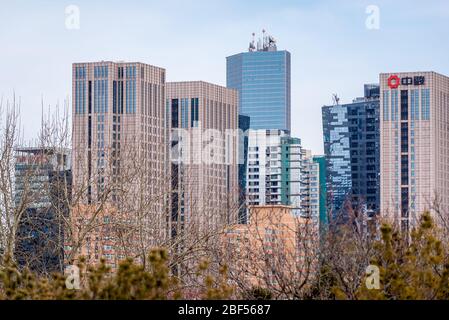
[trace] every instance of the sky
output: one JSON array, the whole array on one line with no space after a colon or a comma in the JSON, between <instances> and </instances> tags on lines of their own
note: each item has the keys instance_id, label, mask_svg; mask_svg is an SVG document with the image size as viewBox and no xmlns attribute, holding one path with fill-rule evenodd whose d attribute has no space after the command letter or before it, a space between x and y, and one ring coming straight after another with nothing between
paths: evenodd
<instances>
[{"instance_id":1,"label":"sky","mask_svg":"<svg viewBox=\"0 0 449 320\"><path fill-rule=\"evenodd\" d=\"M147 1L129 0L98 0L46 1L0 0L0 98L4 103L15 95L20 98L21 122L25 138L31 139L39 131L43 100L44 110L62 108L65 101L71 102L71 63L106 60L138 61L166 68L167 81L202 80L226 86L226 56L246 51L253 32L260 35L263 28L277 39L278 49L291 51L292 60L292 135L302 138L302 146L317 154L323 153L321 106L332 104L332 94L337 93L344 104L363 94L363 83L377 83L380 72L419 71L435 71L449 76L449 0L401 0L306 0L286 1L182 0ZM66 12L67 7L73 5L79 9L79 24L73 24L73 11ZM368 11L374 5L377 11Z\"/></svg>"}]
</instances>

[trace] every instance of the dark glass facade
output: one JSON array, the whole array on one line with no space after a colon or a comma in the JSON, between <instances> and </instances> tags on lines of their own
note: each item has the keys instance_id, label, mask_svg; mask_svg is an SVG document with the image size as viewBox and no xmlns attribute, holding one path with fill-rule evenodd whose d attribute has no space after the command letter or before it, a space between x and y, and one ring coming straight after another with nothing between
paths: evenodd
<instances>
[{"instance_id":1,"label":"dark glass facade","mask_svg":"<svg viewBox=\"0 0 449 320\"><path fill-rule=\"evenodd\" d=\"M369 216L375 215L379 210L380 196L379 191L380 153L379 108L379 85L365 85L365 97L354 99L354 103L322 107L324 142L327 172L327 201L333 215L340 213L345 213L345 203L351 204L353 208L364 209Z\"/></svg>"},{"instance_id":2,"label":"dark glass facade","mask_svg":"<svg viewBox=\"0 0 449 320\"><path fill-rule=\"evenodd\" d=\"M313 156L313 162L317 163L319 167L319 223L320 221L319 227L320 233L323 234L327 228L328 222L328 218L326 208L326 160L325 156Z\"/></svg>"},{"instance_id":3,"label":"dark glass facade","mask_svg":"<svg viewBox=\"0 0 449 320\"><path fill-rule=\"evenodd\" d=\"M70 154L55 153L52 149L29 148L16 149L15 178L15 203L16 207L27 205L20 219L16 235L15 255L19 267L28 267L31 271L41 274L47 274L64 271L64 220L68 218L72 181L72 173L70 169ZM31 200L23 198L24 191Z\"/></svg>"},{"instance_id":4,"label":"dark glass facade","mask_svg":"<svg viewBox=\"0 0 449 320\"><path fill-rule=\"evenodd\" d=\"M239 192L239 223L247 223L247 212L245 202L246 204L246 177L248 158L248 130L250 126L250 117L243 115L239 115L239 165L238 170Z\"/></svg>"}]
</instances>

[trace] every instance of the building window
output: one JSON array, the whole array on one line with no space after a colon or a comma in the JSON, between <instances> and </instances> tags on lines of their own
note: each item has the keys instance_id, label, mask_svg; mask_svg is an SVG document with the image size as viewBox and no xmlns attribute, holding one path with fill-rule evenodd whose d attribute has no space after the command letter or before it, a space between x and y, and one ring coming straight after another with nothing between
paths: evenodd
<instances>
[{"instance_id":1,"label":"building window","mask_svg":"<svg viewBox=\"0 0 449 320\"><path fill-rule=\"evenodd\" d=\"M198 126L199 114L199 99L197 98L191 98L191 127L196 127Z\"/></svg>"},{"instance_id":2,"label":"building window","mask_svg":"<svg viewBox=\"0 0 449 320\"><path fill-rule=\"evenodd\" d=\"M186 99L180 99L181 105L181 124L182 128L187 128L188 126L188 119L189 109L189 105L188 103L189 99L185 98Z\"/></svg>"},{"instance_id":3,"label":"building window","mask_svg":"<svg viewBox=\"0 0 449 320\"><path fill-rule=\"evenodd\" d=\"M85 68L84 66L82 67L75 67L75 79L85 79Z\"/></svg>"},{"instance_id":4,"label":"building window","mask_svg":"<svg viewBox=\"0 0 449 320\"><path fill-rule=\"evenodd\" d=\"M179 118L178 114L179 104L179 100L177 99L172 99L171 104L171 127L174 128L178 128L179 124Z\"/></svg>"},{"instance_id":5,"label":"building window","mask_svg":"<svg viewBox=\"0 0 449 320\"><path fill-rule=\"evenodd\" d=\"M421 114L422 120L430 120L430 89L421 89Z\"/></svg>"},{"instance_id":6,"label":"building window","mask_svg":"<svg viewBox=\"0 0 449 320\"><path fill-rule=\"evenodd\" d=\"M76 114L80 114L85 113L85 81L76 81L75 84L75 112Z\"/></svg>"},{"instance_id":7,"label":"building window","mask_svg":"<svg viewBox=\"0 0 449 320\"><path fill-rule=\"evenodd\" d=\"M397 121L398 119L398 91L396 90L392 91L391 92L391 120L393 121Z\"/></svg>"},{"instance_id":8,"label":"building window","mask_svg":"<svg viewBox=\"0 0 449 320\"><path fill-rule=\"evenodd\" d=\"M416 89L411 91L411 120L419 120L419 90Z\"/></svg>"},{"instance_id":9,"label":"building window","mask_svg":"<svg viewBox=\"0 0 449 320\"><path fill-rule=\"evenodd\" d=\"M135 80L127 80L126 83L126 113L135 113L136 111L136 89Z\"/></svg>"},{"instance_id":10,"label":"building window","mask_svg":"<svg viewBox=\"0 0 449 320\"><path fill-rule=\"evenodd\" d=\"M383 119L384 121L388 121L389 119L389 91L384 91L383 96Z\"/></svg>"}]
</instances>

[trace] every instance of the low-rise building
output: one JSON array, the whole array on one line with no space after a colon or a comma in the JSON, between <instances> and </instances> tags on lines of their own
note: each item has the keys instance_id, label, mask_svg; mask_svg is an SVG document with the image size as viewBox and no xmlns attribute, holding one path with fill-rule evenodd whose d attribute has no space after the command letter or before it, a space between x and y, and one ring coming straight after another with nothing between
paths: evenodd
<instances>
[{"instance_id":1,"label":"low-rise building","mask_svg":"<svg viewBox=\"0 0 449 320\"><path fill-rule=\"evenodd\" d=\"M317 258L318 236L317 228L312 219L302 217L294 214L292 207L283 205L266 205L250 207L249 224L238 224L229 227L225 234L225 243L224 247L226 260L230 270L231 279L239 285L243 285L249 290L256 287L262 287L277 291L287 287L291 290L298 287L305 281L310 281L317 272Z\"/></svg>"}]
</instances>

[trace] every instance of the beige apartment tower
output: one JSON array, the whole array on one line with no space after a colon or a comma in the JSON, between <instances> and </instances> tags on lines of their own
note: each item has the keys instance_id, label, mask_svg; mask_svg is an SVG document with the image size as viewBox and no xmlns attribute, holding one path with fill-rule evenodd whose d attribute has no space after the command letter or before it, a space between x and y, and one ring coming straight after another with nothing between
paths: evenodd
<instances>
[{"instance_id":1,"label":"beige apartment tower","mask_svg":"<svg viewBox=\"0 0 449 320\"><path fill-rule=\"evenodd\" d=\"M238 95L236 90L201 81L167 83L167 107L170 118L171 136L171 151L170 155L171 169L171 233L173 237L186 227L196 230L210 231L227 224L236 222L238 209L238 103Z\"/></svg>"},{"instance_id":2,"label":"beige apartment tower","mask_svg":"<svg viewBox=\"0 0 449 320\"><path fill-rule=\"evenodd\" d=\"M90 218L101 210L97 219L102 228L95 228L86 245L79 251L95 260L102 257L113 265L119 259L130 255L135 256L136 243L149 246L163 238L169 192L169 185L167 177L168 165L168 135L165 102L165 70L148 64L101 61L102 62L77 63L73 64L73 108L72 112L73 150L72 154L74 194L80 199L78 208L73 209L78 213L78 220L91 224ZM138 239L127 231L140 229ZM119 239L112 233L118 231L128 239ZM146 248L140 248L142 255Z\"/></svg>"},{"instance_id":3,"label":"beige apartment tower","mask_svg":"<svg viewBox=\"0 0 449 320\"><path fill-rule=\"evenodd\" d=\"M381 147L380 153L381 161L380 176L381 198L381 214L400 224L402 230L407 230L416 225L421 213L427 209L434 213L436 204L446 213L449 208L449 78L434 72L409 72L405 73L384 73L380 75L381 97L380 119Z\"/></svg>"}]
</instances>

